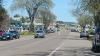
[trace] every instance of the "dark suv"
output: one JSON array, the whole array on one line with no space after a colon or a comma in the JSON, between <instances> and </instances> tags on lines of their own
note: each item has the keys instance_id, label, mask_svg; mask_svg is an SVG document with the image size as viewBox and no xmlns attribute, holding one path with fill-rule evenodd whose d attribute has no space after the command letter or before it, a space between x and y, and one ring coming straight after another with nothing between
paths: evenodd
<instances>
[{"instance_id":1,"label":"dark suv","mask_svg":"<svg viewBox=\"0 0 100 56\"><path fill-rule=\"evenodd\" d=\"M13 34L13 38L18 39L20 38L20 35L18 31L8 31Z\"/></svg>"},{"instance_id":2,"label":"dark suv","mask_svg":"<svg viewBox=\"0 0 100 56\"><path fill-rule=\"evenodd\" d=\"M94 38L93 37L92 49L93 52L96 52L100 51L100 28L96 28Z\"/></svg>"},{"instance_id":3,"label":"dark suv","mask_svg":"<svg viewBox=\"0 0 100 56\"><path fill-rule=\"evenodd\" d=\"M1 40L13 40L13 36L12 33L11 33L7 31L6 33L5 31L0 39Z\"/></svg>"}]
</instances>

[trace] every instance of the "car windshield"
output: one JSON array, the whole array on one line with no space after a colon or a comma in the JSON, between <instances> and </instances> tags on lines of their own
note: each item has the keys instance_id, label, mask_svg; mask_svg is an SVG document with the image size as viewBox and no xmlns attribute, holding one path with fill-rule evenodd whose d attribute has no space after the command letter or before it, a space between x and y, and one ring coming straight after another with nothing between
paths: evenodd
<instances>
[{"instance_id":1,"label":"car windshield","mask_svg":"<svg viewBox=\"0 0 100 56\"><path fill-rule=\"evenodd\" d=\"M9 31L12 33L18 33L15 31Z\"/></svg>"},{"instance_id":2,"label":"car windshield","mask_svg":"<svg viewBox=\"0 0 100 56\"><path fill-rule=\"evenodd\" d=\"M43 33L43 31L37 31L37 33Z\"/></svg>"},{"instance_id":3,"label":"car windshield","mask_svg":"<svg viewBox=\"0 0 100 56\"><path fill-rule=\"evenodd\" d=\"M4 33L3 36L8 35L10 35L10 33Z\"/></svg>"}]
</instances>

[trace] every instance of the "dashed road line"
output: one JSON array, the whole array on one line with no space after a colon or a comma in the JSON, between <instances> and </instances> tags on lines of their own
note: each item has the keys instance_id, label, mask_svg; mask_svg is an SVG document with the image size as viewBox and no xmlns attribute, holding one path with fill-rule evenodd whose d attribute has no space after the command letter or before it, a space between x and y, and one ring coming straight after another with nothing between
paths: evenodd
<instances>
[{"instance_id":1,"label":"dashed road line","mask_svg":"<svg viewBox=\"0 0 100 56\"><path fill-rule=\"evenodd\" d=\"M61 45L54 50L48 55L46 56L51 56L59 50L65 43L63 42Z\"/></svg>"}]
</instances>

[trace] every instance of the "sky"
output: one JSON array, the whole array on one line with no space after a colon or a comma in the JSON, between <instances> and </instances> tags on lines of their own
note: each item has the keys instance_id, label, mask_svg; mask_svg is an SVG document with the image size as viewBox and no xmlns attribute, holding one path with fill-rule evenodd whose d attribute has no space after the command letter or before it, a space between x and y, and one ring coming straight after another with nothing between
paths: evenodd
<instances>
[{"instance_id":1,"label":"sky","mask_svg":"<svg viewBox=\"0 0 100 56\"><path fill-rule=\"evenodd\" d=\"M58 20L64 21L67 22L76 22L76 16L75 18L72 14L72 10L77 7L74 5L75 0L53 0L55 4L53 11L55 14L56 15L57 15Z\"/></svg>"},{"instance_id":2,"label":"sky","mask_svg":"<svg viewBox=\"0 0 100 56\"><path fill-rule=\"evenodd\" d=\"M72 15L72 9L73 11L75 7L76 9L76 5L73 3L77 1L75 0L53 0L54 4L54 6L52 10L55 15L57 16L57 20L59 21L70 22L77 22L76 19L76 17ZM24 16L28 14L25 13L25 11L20 11L12 12L10 8L12 1L13 0L4 0L4 6L7 10L9 15L12 16L15 14L24 15Z\"/></svg>"}]
</instances>

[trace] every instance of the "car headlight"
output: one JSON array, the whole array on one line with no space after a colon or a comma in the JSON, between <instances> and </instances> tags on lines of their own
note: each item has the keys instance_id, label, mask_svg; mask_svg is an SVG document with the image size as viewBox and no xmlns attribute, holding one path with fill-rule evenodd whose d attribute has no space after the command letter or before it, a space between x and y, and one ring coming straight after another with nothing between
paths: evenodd
<instances>
[{"instance_id":1,"label":"car headlight","mask_svg":"<svg viewBox=\"0 0 100 56\"><path fill-rule=\"evenodd\" d=\"M9 37L11 36L6 36Z\"/></svg>"}]
</instances>

